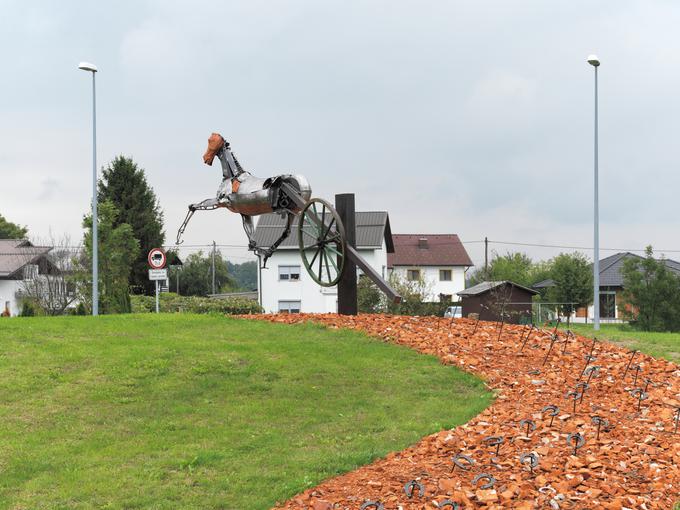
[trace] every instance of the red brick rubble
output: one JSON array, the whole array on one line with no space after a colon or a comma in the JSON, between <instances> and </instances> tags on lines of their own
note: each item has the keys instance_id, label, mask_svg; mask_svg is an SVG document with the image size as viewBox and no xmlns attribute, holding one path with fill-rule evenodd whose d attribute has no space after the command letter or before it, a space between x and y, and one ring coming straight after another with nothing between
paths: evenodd
<instances>
[{"instance_id":1,"label":"red brick rubble","mask_svg":"<svg viewBox=\"0 0 680 510\"><path fill-rule=\"evenodd\" d=\"M474 320L366 315L355 317L332 315L261 315L257 318L286 324L312 320L334 328L357 329L385 340L438 356L444 364L455 365L484 379L497 396L492 405L465 425L427 436L415 445L346 474L327 480L275 508L287 509L359 509L367 500L380 501L386 510L431 509L448 499L465 508L504 509L671 509L680 496L680 430L674 434L675 417L680 403L680 366L638 352L627 370L633 352L605 342L596 342L589 365L601 368L591 376L589 386L573 412L573 396L564 397L591 374L583 371L594 341L578 336L565 343L563 330L550 350L552 331L534 331L521 351L528 327L505 325L499 340L497 323L481 322L476 332ZM425 485L426 496L408 498L403 486L413 479ZM464 453L475 461L468 471L453 465L452 456ZM538 455L538 464L531 472L528 463L520 464L519 455L532 452ZM486 479L473 483L474 476L487 472L497 480L493 488L481 489ZM568 434L582 433L586 442L576 451L567 442ZM498 452L484 440L490 436L504 437ZM541 410L550 403L560 408L551 425L549 413ZM647 398L640 401L630 391L646 385ZM606 419L610 426L600 425L599 441L593 415ZM634 387L635 365L642 367ZM528 424L519 425L524 419L533 420L535 431Z\"/></svg>"}]
</instances>

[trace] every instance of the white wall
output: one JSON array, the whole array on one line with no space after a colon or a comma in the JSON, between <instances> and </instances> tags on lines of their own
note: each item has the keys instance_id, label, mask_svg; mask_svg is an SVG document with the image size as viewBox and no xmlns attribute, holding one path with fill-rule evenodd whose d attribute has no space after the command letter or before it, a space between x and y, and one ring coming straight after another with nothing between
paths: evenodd
<instances>
[{"instance_id":1,"label":"white wall","mask_svg":"<svg viewBox=\"0 0 680 510\"><path fill-rule=\"evenodd\" d=\"M406 280L408 269L419 269L423 278L427 284L429 292L428 301L439 302L439 294L447 294L451 295L453 301L458 301L457 293L465 289L465 266L396 266L392 269L398 277ZM452 274L451 281L440 281L439 276L440 269L451 270Z\"/></svg>"},{"instance_id":2,"label":"white wall","mask_svg":"<svg viewBox=\"0 0 680 510\"><path fill-rule=\"evenodd\" d=\"M267 262L267 269L263 269L258 272L258 287L261 293L261 304L266 313L275 313L279 311L279 301L301 301L301 311L307 313L337 313L337 287L322 287L315 283L306 271L298 249L278 249ZM358 249L360 255L380 274L384 276L386 272L386 252L384 244L380 249ZM281 266L300 266L300 281L291 281L279 280L279 267Z\"/></svg>"},{"instance_id":3,"label":"white wall","mask_svg":"<svg viewBox=\"0 0 680 510\"><path fill-rule=\"evenodd\" d=\"M13 317L20 314L20 303L16 297L16 292L21 289L22 280L0 280L0 314L5 308L5 304L8 300L10 303L10 312Z\"/></svg>"}]
</instances>

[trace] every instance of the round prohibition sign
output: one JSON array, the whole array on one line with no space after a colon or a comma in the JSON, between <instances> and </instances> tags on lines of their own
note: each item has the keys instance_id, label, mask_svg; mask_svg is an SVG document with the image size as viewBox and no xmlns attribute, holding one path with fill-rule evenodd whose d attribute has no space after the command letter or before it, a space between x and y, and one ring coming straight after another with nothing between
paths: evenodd
<instances>
[{"instance_id":1,"label":"round prohibition sign","mask_svg":"<svg viewBox=\"0 0 680 510\"><path fill-rule=\"evenodd\" d=\"M151 269L162 269L165 267L167 259L166 254L164 250L160 248L154 248L149 251L148 258L148 264Z\"/></svg>"}]
</instances>

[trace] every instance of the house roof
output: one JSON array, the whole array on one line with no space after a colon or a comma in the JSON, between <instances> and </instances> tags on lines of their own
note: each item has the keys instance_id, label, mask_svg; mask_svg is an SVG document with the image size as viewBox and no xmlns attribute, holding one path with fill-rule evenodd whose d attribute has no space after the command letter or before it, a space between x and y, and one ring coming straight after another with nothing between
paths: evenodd
<instances>
[{"instance_id":1,"label":"house roof","mask_svg":"<svg viewBox=\"0 0 680 510\"><path fill-rule=\"evenodd\" d=\"M485 293L502 285L508 284L517 288L522 289L532 294L538 294L538 291L523 286L510 281L505 280L503 281L486 281L464 290L457 293L458 296L473 296Z\"/></svg>"},{"instance_id":2,"label":"house roof","mask_svg":"<svg viewBox=\"0 0 680 510\"><path fill-rule=\"evenodd\" d=\"M547 288L555 286L554 280L549 278L550 279L545 279L538 282L532 285L533 290L534 289L538 289Z\"/></svg>"},{"instance_id":3,"label":"house roof","mask_svg":"<svg viewBox=\"0 0 680 510\"><path fill-rule=\"evenodd\" d=\"M372 211L368 212L355 212L356 232L356 248L380 248L384 240L388 254L394 250L388 212L383 211ZM263 247L269 247L278 239L285 227L286 219L277 214L265 214L260 216L254 235L258 246ZM298 237L297 228L299 216L294 218L290 236L279 245L279 249L298 249Z\"/></svg>"},{"instance_id":4,"label":"house roof","mask_svg":"<svg viewBox=\"0 0 680 510\"><path fill-rule=\"evenodd\" d=\"M394 241L394 252L387 257L388 267L401 266L472 266L473 264L458 236L454 234L396 234L392 236Z\"/></svg>"},{"instance_id":5,"label":"house roof","mask_svg":"<svg viewBox=\"0 0 680 510\"><path fill-rule=\"evenodd\" d=\"M9 278L16 274L25 266L33 263L48 253L53 248L49 247L33 246L28 240L6 239L0 239L0 278Z\"/></svg>"},{"instance_id":6,"label":"house roof","mask_svg":"<svg viewBox=\"0 0 680 510\"><path fill-rule=\"evenodd\" d=\"M623 287L623 278L621 270L626 259L635 258L642 260L645 258L636 254L628 252L622 252L610 256L600 260L600 287ZM680 275L680 263L670 259L662 259L665 263L666 267L673 272Z\"/></svg>"}]
</instances>

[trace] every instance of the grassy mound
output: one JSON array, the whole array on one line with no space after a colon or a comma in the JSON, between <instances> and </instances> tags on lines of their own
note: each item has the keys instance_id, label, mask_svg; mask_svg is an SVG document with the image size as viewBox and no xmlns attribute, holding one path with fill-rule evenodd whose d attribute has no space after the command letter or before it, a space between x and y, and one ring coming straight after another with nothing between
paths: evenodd
<instances>
[{"instance_id":1,"label":"grassy mound","mask_svg":"<svg viewBox=\"0 0 680 510\"><path fill-rule=\"evenodd\" d=\"M290 326L212 316L162 314L100 317L22 318L0 320L0 506L15 508L265 508L329 477L355 468L391 451L402 449L428 433L463 423L490 403L490 395L479 380L405 348L382 343L355 332L325 329L313 324Z\"/></svg>"}]
</instances>

